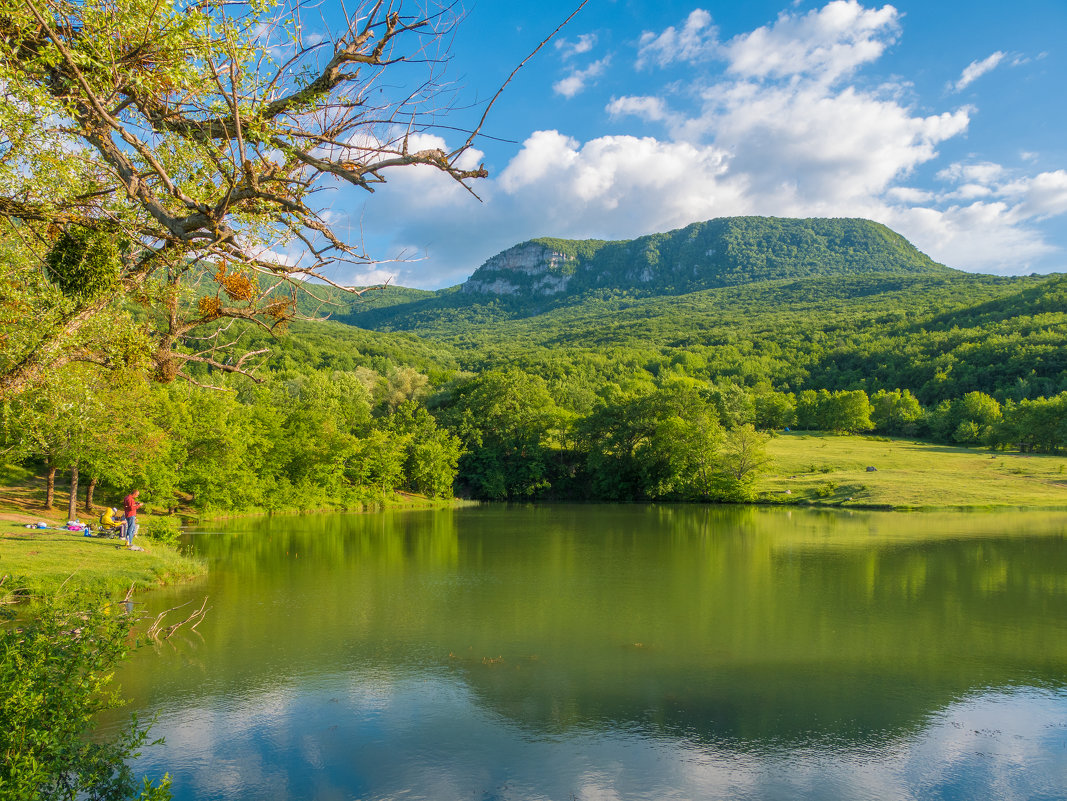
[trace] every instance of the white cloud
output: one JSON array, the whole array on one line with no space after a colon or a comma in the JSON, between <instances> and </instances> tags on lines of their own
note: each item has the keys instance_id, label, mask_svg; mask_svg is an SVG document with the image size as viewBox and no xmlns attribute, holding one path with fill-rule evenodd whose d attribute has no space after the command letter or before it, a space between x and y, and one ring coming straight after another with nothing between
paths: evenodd
<instances>
[{"instance_id":1,"label":"white cloud","mask_svg":"<svg viewBox=\"0 0 1067 801\"><path fill-rule=\"evenodd\" d=\"M1032 263L1053 253L1055 249L1007 202L977 202L940 208L927 206L905 207L887 207L877 218L909 239L921 250L949 266L975 271L1008 274L1029 272Z\"/></svg>"},{"instance_id":2,"label":"white cloud","mask_svg":"<svg viewBox=\"0 0 1067 801\"><path fill-rule=\"evenodd\" d=\"M576 41L571 41L565 38L561 38L555 42L555 50L559 51L562 58L568 59L574 56L590 52L597 43L597 35L594 33L579 35Z\"/></svg>"},{"instance_id":3,"label":"white cloud","mask_svg":"<svg viewBox=\"0 0 1067 801\"><path fill-rule=\"evenodd\" d=\"M888 4L879 9L866 9L854 0L834 0L821 9L799 15L783 12L774 24L736 37L722 47L722 53L729 63L729 70L738 75L761 78L801 75L816 76L822 80L833 81L880 57L888 45L894 42L898 32L899 12Z\"/></svg>"},{"instance_id":4,"label":"white cloud","mask_svg":"<svg viewBox=\"0 0 1067 801\"><path fill-rule=\"evenodd\" d=\"M523 150L501 174L500 185L522 208L533 211L551 204L555 223L576 234L587 227L613 234L638 227L644 231L658 230L663 225L672 226L677 219L716 215L717 211L736 207L740 201L739 187L726 177L726 154L714 146L701 147L687 143L665 143L650 137L606 136L581 144L552 130L534 133L524 145Z\"/></svg>"},{"instance_id":5,"label":"white cloud","mask_svg":"<svg viewBox=\"0 0 1067 801\"><path fill-rule=\"evenodd\" d=\"M973 61L962 71L961 77L951 86L956 92L960 92L980 77L996 68L1007 55L1001 51L997 51L980 61ZM1016 64L1023 63L1016 59Z\"/></svg>"},{"instance_id":6,"label":"white cloud","mask_svg":"<svg viewBox=\"0 0 1067 801\"><path fill-rule=\"evenodd\" d=\"M755 86L744 83L712 90L706 96L708 104L702 116L688 121L689 135L704 133L731 153L731 169L747 175L751 189L763 196L787 186L798 204L838 204L878 194L919 165L935 157L937 144L966 130L970 118L965 110L920 117L895 101L849 88L833 94L815 85L800 88Z\"/></svg>"},{"instance_id":7,"label":"white cloud","mask_svg":"<svg viewBox=\"0 0 1067 801\"><path fill-rule=\"evenodd\" d=\"M987 272L1008 274L1030 271L1033 263L1056 252L1056 248L1046 241L1036 224L1050 217L1067 213L1067 171L1046 172L1033 176L1015 175L1002 166L988 162L971 164L955 163L936 176L947 185L942 193L910 196L906 191L887 192L888 206L872 214L910 239L919 247L950 266Z\"/></svg>"},{"instance_id":8,"label":"white cloud","mask_svg":"<svg viewBox=\"0 0 1067 801\"><path fill-rule=\"evenodd\" d=\"M652 122L664 121L675 117L668 109L662 98L652 97L626 96L612 99L606 107L606 111L614 118L625 116L634 116Z\"/></svg>"},{"instance_id":9,"label":"white cloud","mask_svg":"<svg viewBox=\"0 0 1067 801\"><path fill-rule=\"evenodd\" d=\"M380 268L374 268L366 271L357 271L352 273L348 280L347 286L359 287L372 286L384 284L394 285L399 272L392 270L388 270Z\"/></svg>"},{"instance_id":10,"label":"white cloud","mask_svg":"<svg viewBox=\"0 0 1067 801\"><path fill-rule=\"evenodd\" d=\"M1055 251L1037 223L1067 212L1067 170L1030 174L985 160L958 161L938 169L939 147L967 133L976 110L969 106L932 112L917 110L904 83L848 85L846 76L881 56L899 34L900 13L891 5L868 9L853 0L836 0L806 14L783 12L774 23L720 44L709 13L697 8L680 27L642 35L638 65L688 63L694 71L686 83L614 98L603 108L616 122L631 116L664 129L661 137L601 136L582 141L557 130L533 131L506 165L476 189L486 202L480 206L460 187L428 168L399 171L367 207L367 230L395 229L393 243L415 244L436 276L428 281L400 267L400 283L443 285L460 281L494 253L533 236L629 238L713 217L745 214L869 217L896 229L937 260L954 267L993 272L1030 272L1030 266ZM586 86L586 73L601 61L557 84L556 91L570 97ZM705 67L714 58L726 61L726 73ZM919 189L916 176L933 173L933 182Z\"/></svg>"},{"instance_id":11,"label":"white cloud","mask_svg":"<svg viewBox=\"0 0 1067 801\"><path fill-rule=\"evenodd\" d=\"M886 191L886 195L891 201L908 205L917 205L930 202L935 198L935 194L926 190L922 190L912 187L892 187Z\"/></svg>"},{"instance_id":12,"label":"white cloud","mask_svg":"<svg viewBox=\"0 0 1067 801\"><path fill-rule=\"evenodd\" d=\"M936 177L942 181L964 181L986 186L993 184L1005 174L1004 168L1000 165L990 162L983 162L968 164L957 162L938 172Z\"/></svg>"},{"instance_id":13,"label":"white cloud","mask_svg":"<svg viewBox=\"0 0 1067 801\"><path fill-rule=\"evenodd\" d=\"M712 16L704 9L695 9L687 18L685 23L680 31L672 26L659 33L643 32L639 41L637 68L641 69L650 62L662 67L675 62L694 62L709 59L715 54L717 47L717 29L712 24Z\"/></svg>"},{"instance_id":14,"label":"white cloud","mask_svg":"<svg viewBox=\"0 0 1067 801\"><path fill-rule=\"evenodd\" d=\"M610 55L596 61L584 69L573 69L570 74L553 85L554 91L566 97L571 98L583 91L587 86L588 82L602 75L610 63Z\"/></svg>"},{"instance_id":15,"label":"white cloud","mask_svg":"<svg viewBox=\"0 0 1067 801\"><path fill-rule=\"evenodd\" d=\"M1018 210L1021 215L1039 220L1067 213L1067 170L1056 170L1058 171L1041 173L1031 178L1022 178L1005 185L1001 190L1008 196L1016 196L1022 200Z\"/></svg>"}]
</instances>

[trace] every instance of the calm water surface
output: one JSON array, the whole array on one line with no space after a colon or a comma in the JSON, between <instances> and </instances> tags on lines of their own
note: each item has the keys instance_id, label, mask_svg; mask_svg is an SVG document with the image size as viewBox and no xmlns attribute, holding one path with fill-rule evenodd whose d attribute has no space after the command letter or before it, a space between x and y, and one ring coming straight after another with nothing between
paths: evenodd
<instances>
[{"instance_id":1,"label":"calm water surface","mask_svg":"<svg viewBox=\"0 0 1067 801\"><path fill-rule=\"evenodd\" d=\"M146 750L137 767L155 775L169 770L180 799L1067 799L1067 513L908 514L657 507L490 507L442 512L286 517L230 523L191 535L192 546L211 563L211 576L198 584L146 595L148 612L209 595L211 611L198 631L140 651L118 677L135 710L158 716L153 732L167 743Z\"/></svg>"}]
</instances>

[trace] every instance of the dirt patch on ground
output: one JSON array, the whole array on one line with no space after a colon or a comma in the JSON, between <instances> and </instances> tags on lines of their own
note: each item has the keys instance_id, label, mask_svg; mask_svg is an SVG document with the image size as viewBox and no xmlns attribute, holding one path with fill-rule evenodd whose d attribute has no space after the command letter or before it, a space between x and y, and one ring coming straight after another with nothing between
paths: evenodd
<instances>
[{"instance_id":1,"label":"dirt patch on ground","mask_svg":"<svg viewBox=\"0 0 1067 801\"><path fill-rule=\"evenodd\" d=\"M33 514L0 510L0 522L6 522L22 524L31 524L39 522L45 522L54 525L66 521L62 521L52 513L48 514L41 513Z\"/></svg>"},{"instance_id":2,"label":"dirt patch on ground","mask_svg":"<svg viewBox=\"0 0 1067 801\"><path fill-rule=\"evenodd\" d=\"M8 522L24 524L41 521L53 524L58 522L65 523L69 488L57 482L53 509L45 510L45 476L33 476L27 481L13 485L0 487L0 522ZM83 519L94 519L104 507L94 505L94 511L90 514L84 513L82 504L79 504L78 514L82 515Z\"/></svg>"}]
</instances>

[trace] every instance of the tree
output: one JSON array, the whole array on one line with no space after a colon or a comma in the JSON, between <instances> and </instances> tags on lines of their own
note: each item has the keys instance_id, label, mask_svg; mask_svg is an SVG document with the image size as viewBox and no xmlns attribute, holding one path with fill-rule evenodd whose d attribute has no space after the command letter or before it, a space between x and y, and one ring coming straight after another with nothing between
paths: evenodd
<instances>
[{"instance_id":1,"label":"tree","mask_svg":"<svg viewBox=\"0 0 1067 801\"><path fill-rule=\"evenodd\" d=\"M404 437L406 458L405 467L407 489L439 499L451 498L462 448L459 438L444 430L438 428L436 420L422 407L409 400L402 402L388 420L389 430Z\"/></svg>"},{"instance_id":2,"label":"tree","mask_svg":"<svg viewBox=\"0 0 1067 801\"><path fill-rule=\"evenodd\" d=\"M682 379L671 381L652 391L609 398L578 424L580 446L586 453L586 467L595 493L599 497L617 500L658 499L705 499L710 496L716 468L715 456L722 436L714 399L705 398L695 382Z\"/></svg>"},{"instance_id":3,"label":"tree","mask_svg":"<svg viewBox=\"0 0 1067 801\"><path fill-rule=\"evenodd\" d=\"M561 417L543 379L515 368L503 370L490 370L457 388L442 414L443 420L461 440L465 452L460 460L461 472L479 497L498 500L529 497L548 486L548 464L550 457L550 439L558 430Z\"/></svg>"},{"instance_id":4,"label":"tree","mask_svg":"<svg viewBox=\"0 0 1067 801\"><path fill-rule=\"evenodd\" d=\"M820 430L854 432L870 430L875 428L870 416L872 409L867 395L863 390L829 392L823 388L817 391L807 390L801 392L797 398L796 416L798 428L809 430Z\"/></svg>"},{"instance_id":5,"label":"tree","mask_svg":"<svg viewBox=\"0 0 1067 801\"><path fill-rule=\"evenodd\" d=\"M1035 451L1053 452L1067 449L1067 391L1049 398L1025 399L1017 403L1010 400L1003 410L1003 420L996 424L994 438L998 444L1007 445L1012 444L1024 451Z\"/></svg>"},{"instance_id":6,"label":"tree","mask_svg":"<svg viewBox=\"0 0 1067 801\"><path fill-rule=\"evenodd\" d=\"M795 426L797 417L795 396L791 393L783 393L768 391L756 395L754 399L755 407L755 422L757 427L761 429L781 429Z\"/></svg>"},{"instance_id":7,"label":"tree","mask_svg":"<svg viewBox=\"0 0 1067 801\"><path fill-rule=\"evenodd\" d=\"M0 81L6 89L0 104L0 306L0 396L19 391L66 362L89 361L108 366L147 365L166 382L200 364L222 372L246 372L254 358L224 334L226 320L241 319L273 328L294 315L297 288L337 259L367 263L369 257L334 234L315 206L315 192L328 177L371 191L393 169L421 164L463 183L487 175L469 156L477 128L452 152L419 145L440 116L442 44L454 21L450 9L410 12L398 3L374 2L340 15L349 22L314 45L301 37L303 16L322 12L303 0L173 3L138 0L116 3L63 0L0 0ZM406 69L423 71L414 91L394 89ZM299 245L308 255L295 264L276 254L287 245Z\"/></svg>"},{"instance_id":8,"label":"tree","mask_svg":"<svg viewBox=\"0 0 1067 801\"><path fill-rule=\"evenodd\" d=\"M925 413L918 401L910 391L895 389L891 391L881 390L874 393L870 399L872 410L870 416L876 430L893 435L915 436Z\"/></svg>"},{"instance_id":9,"label":"tree","mask_svg":"<svg viewBox=\"0 0 1067 801\"><path fill-rule=\"evenodd\" d=\"M986 394L975 391L950 401L943 401L934 411L931 422L932 433L939 439L967 445L989 444L995 436L995 428L1002 418L1001 406L997 400Z\"/></svg>"},{"instance_id":10,"label":"tree","mask_svg":"<svg viewBox=\"0 0 1067 801\"><path fill-rule=\"evenodd\" d=\"M71 471L68 518L77 517L77 494L80 474L88 477L85 511L91 513L92 493L100 479L114 486L127 484L140 474L159 448L164 435L150 421L144 411L148 395L143 377L132 375L114 377L109 381L97 370L71 366L41 382L35 391L12 399L9 403L6 438L23 458L43 459L46 471L46 508L52 508L56 471L62 469Z\"/></svg>"},{"instance_id":11,"label":"tree","mask_svg":"<svg viewBox=\"0 0 1067 801\"><path fill-rule=\"evenodd\" d=\"M826 428L823 411L825 407L825 402L829 395L828 391L824 390L804 390L798 394L796 401L796 424L799 429L806 430L822 430Z\"/></svg>"},{"instance_id":12,"label":"tree","mask_svg":"<svg viewBox=\"0 0 1067 801\"><path fill-rule=\"evenodd\" d=\"M715 407L719 419L725 427L731 428L754 422L755 418L755 407L753 399L743 387L736 384L727 384L713 387L710 392L710 398Z\"/></svg>"},{"instance_id":13,"label":"tree","mask_svg":"<svg viewBox=\"0 0 1067 801\"><path fill-rule=\"evenodd\" d=\"M720 460L721 470L720 475L719 494L720 500L733 501L748 501L752 499L755 480L759 474L765 470L770 461L766 453L766 445L769 440L769 435L758 432L750 423L727 432L723 442Z\"/></svg>"},{"instance_id":14,"label":"tree","mask_svg":"<svg viewBox=\"0 0 1067 801\"><path fill-rule=\"evenodd\" d=\"M871 419L871 406L867 394L862 390L832 392L826 402L826 408L824 414L824 425L827 430L851 432L868 431L875 427Z\"/></svg>"}]
</instances>

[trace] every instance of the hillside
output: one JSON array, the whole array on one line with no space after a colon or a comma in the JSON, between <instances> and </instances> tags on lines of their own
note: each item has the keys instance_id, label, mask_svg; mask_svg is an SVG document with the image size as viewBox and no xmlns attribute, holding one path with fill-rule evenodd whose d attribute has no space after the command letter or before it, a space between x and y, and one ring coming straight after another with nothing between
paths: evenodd
<instances>
[{"instance_id":1,"label":"hillside","mask_svg":"<svg viewBox=\"0 0 1067 801\"><path fill-rule=\"evenodd\" d=\"M789 219L765 217L733 217L695 223L678 230L615 243L593 240L577 241L543 238L522 243L494 257L481 266L461 288L466 295L523 295L547 297L599 289L639 289L654 294L682 294L703 289L785 279L882 274L946 274L951 270L939 265L884 225L861 219Z\"/></svg>"},{"instance_id":2,"label":"hillside","mask_svg":"<svg viewBox=\"0 0 1067 801\"><path fill-rule=\"evenodd\" d=\"M592 372L604 380L627 373L650 374L679 367L693 377L788 388L875 389L910 388L927 404L979 390L1003 399L1053 394L1067 387L1067 276L994 277L966 273L938 265L886 227L863 220L785 220L773 218L731 218L698 223L679 230L623 242L540 239L518 245L488 260L465 284L430 294L398 296L334 316L337 321L382 332L406 331L450 349L462 369L478 371L507 363L545 375Z\"/></svg>"},{"instance_id":3,"label":"hillside","mask_svg":"<svg viewBox=\"0 0 1067 801\"><path fill-rule=\"evenodd\" d=\"M518 244L487 260L464 284L429 295L414 296L396 291L390 301L379 300L340 313L338 319L363 328L427 331L452 322L481 324L508 319L532 317L564 307L579 305L594 297L625 295L638 298L678 296L704 290L786 280L841 279L884 275L946 277L960 273L936 263L886 226L862 219L790 219L763 217L734 217L695 223L685 228L626 241L538 239Z\"/></svg>"}]
</instances>

